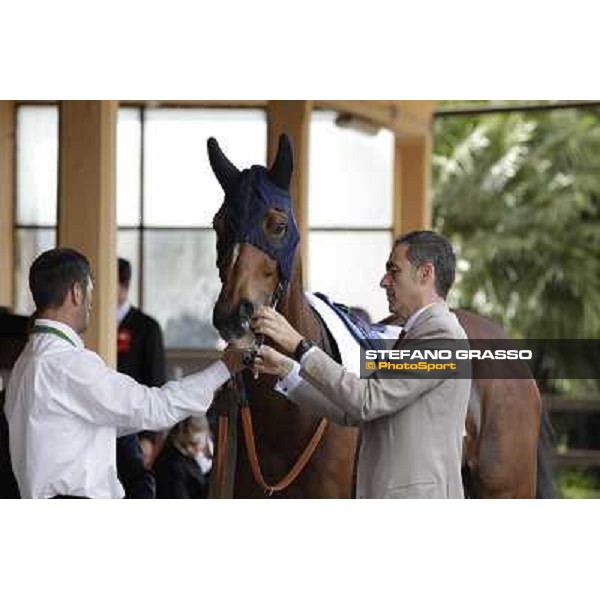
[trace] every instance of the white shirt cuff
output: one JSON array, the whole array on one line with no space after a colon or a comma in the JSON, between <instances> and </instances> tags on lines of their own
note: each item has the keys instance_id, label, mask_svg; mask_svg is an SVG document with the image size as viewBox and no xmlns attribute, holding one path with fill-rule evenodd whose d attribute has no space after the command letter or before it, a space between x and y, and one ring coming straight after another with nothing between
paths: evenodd
<instances>
[{"instance_id":1,"label":"white shirt cuff","mask_svg":"<svg viewBox=\"0 0 600 600\"><path fill-rule=\"evenodd\" d=\"M279 380L274 387L275 391L276 391L286 396L294 390L299 384L302 380L300 373L300 364L294 361L292 367L286 376Z\"/></svg>"}]
</instances>

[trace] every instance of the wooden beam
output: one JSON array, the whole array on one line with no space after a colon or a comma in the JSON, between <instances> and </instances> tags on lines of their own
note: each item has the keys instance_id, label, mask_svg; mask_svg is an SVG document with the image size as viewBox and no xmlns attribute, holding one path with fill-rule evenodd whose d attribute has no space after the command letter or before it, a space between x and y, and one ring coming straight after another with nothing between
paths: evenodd
<instances>
[{"instance_id":1,"label":"wooden beam","mask_svg":"<svg viewBox=\"0 0 600 600\"><path fill-rule=\"evenodd\" d=\"M308 208L308 198L309 130L312 105L312 101L269 101L267 109L268 127L267 164L270 165L275 158L280 134L287 133L291 140L294 152L294 171L291 184L291 194L295 216L297 221L301 240L300 248L303 270L304 284L306 285L307 264Z\"/></svg>"},{"instance_id":2,"label":"wooden beam","mask_svg":"<svg viewBox=\"0 0 600 600\"><path fill-rule=\"evenodd\" d=\"M543 401L546 407L549 412L600 412L600 396L566 396L550 394L543 394Z\"/></svg>"},{"instance_id":3,"label":"wooden beam","mask_svg":"<svg viewBox=\"0 0 600 600\"><path fill-rule=\"evenodd\" d=\"M0 306L14 308L14 192L15 148L15 101L0 101Z\"/></svg>"},{"instance_id":4,"label":"wooden beam","mask_svg":"<svg viewBox=\"0 0 600 600\"><path fill-rule=\"evenodd\" d=\"M427 100L420 101L390 100L379 101L371 100L314 100L315 107L332 110L342 113L348 113L390 130L398 137L410 138L430 135L434 102Z\"/></svg>"},{"instance_id":5,"label":"wooden beam","mask_svg":"<svg viewBox=\"0 0 600 600\"><path fill-rule=\"evenodd\" d=\"M268 100L120 100L120 106L145 106L149 108L267 108Z\"/></svg>"},{"instance_id":6,"label":"wooden beam","mask_svg":"<svg viewBox=\"0 0 600 600\"><path fill-rule=\"evenodd\" d=\"M122 100L118 101L120 106L145 106L151 108L162 107L211 108L266 108L268 100L143 100ZM16 104L37 105L59 104L59 100L16 100Z\"/></svg>"},{"instance_id":7,"label":"wooden beam","mask_svg":"<svg viewBox=\"0 0 600 600\"><path fill-rule=\"evenodd\" d=\"M115 177L117 101L61 101L60 106L59 143L59 183L58 238L59 245L76 248L87 256L91 263L95 279L93 309L89 329L85 337L86 346L100 354L108 364L116 365L116 326L115 315L117 299Z\"/></svg>"},{"instance_id":8,"label":"wooden beam","mask_svg":"<svg viewBox=\"0 0 600 600\"><path fill-rule=\"evenodd\" d=\"M600 467L600 450L576 449L563 452L555 452L552 456L552 461L556 469L557 468L595 468Z\"/></svg>"},{"instance_id":9,"label":"wooden beam","mask_svg":"<svg viewBox=\"0 0 600 600\"><path fill-rule=\"evenodd\" d=\"M397 135L403 137L422 136L429 133L431 127L432 115L435 102L428 100L311 100L313 107L351 114L381 127L385 127ZM122 100L118 102L122 106L144 106L152 108L267 108L270 103L279 101L257 100ZM16 101L28 104L55 104L57 100L44 100L42 101Z\"/></svg>"},{"instance_id":10,"label":"wooden beam","mask_svg":"<svg viewBox=\"0 0 600 600\"><path fill-rule=\"evenodd\" d=\"M431 135L415 138L408 138L396 137L395 143L394 166L394 196L393 227L394 237L414 230L431 228L432 219L431 210Z\"/></svg>"}]
</instances>

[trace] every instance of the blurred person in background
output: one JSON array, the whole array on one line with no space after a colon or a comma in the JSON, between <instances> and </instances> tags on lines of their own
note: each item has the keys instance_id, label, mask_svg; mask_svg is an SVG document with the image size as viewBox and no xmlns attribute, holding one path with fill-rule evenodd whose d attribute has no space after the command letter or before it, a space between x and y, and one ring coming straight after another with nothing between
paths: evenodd
<instances>
[{"instance_id":1,"label":"blurred person in background","mask_svg":"<svg viewBox=\"0 0 600 600\"><path fill-rule=\"evenodd\" d=\"M117 355L117 370L130 376L139 383L151 387L161 387L166 381L166 358L161 328L157 321L132 305L129 296L132 273L131 263L123 258L118 258ZM156 497L156 486L151 466L162 444L161 433L144 431L137 434L133 434L117 438L117 465L118 475L126 493L126 498L137 499L150 499Z\"/></svg>"},{"instance_id":2,"label":"blurred person in background","mask_svg":"<svg viewBox=\"0 0 600 600\"><path fill-rule=\"evenodd\" d=\"M196 499L207 498L208 492L209 474L212 467L213 445L208 422L204 415L190 417L177 424L170 432L164 447L155 463L154 468L157 486L157 498L168 499L181 499L185 498Z\"/></svg>"}]
</instances>

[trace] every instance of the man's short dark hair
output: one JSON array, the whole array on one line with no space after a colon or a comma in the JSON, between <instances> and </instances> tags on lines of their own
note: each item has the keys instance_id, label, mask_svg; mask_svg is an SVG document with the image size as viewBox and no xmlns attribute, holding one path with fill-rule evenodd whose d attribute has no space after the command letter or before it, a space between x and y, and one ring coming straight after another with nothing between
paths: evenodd
<instances>
[{"instance_id":1,"label":"man's short dark hair","mask_svg":"<svg viewBox=\"0 0 600 600\"><path fill-rule=\"evenodd\" d=\"M75 283L80 284L85 295L87 291L87 285L91 278L91 269L88 259L75 249L61 247L46 251L39 255L32 264L29 273L29 285L36 307L37 311L60 307L65 300L67 294Z\"/></svg>"},{"instance_id":2,"label":"man's short dark hair","mask_svg":"<svg viewBox=\"0 0 600 600\"><path fill-rule=\"evenodd\" d=\"M132 270L131 265L129 261L123 258L118 258L118 281L120 285L129 286L131 280L132 274Z\"/></svg>"},{"instance_id":3,"label":"man's short dark hair","mask_svg":"<svg viewBox=\"0 0 600 600\"><path fill-rule=\"evenodd\" d=\"M450 241L442 235L432 231L422 230L424 231L414 231L403 235L396 239L394 246L405 244L407 248L407 258L411 264L418 267L429 261L433 264L435 272L435 286L437 294L445 299L455 279L456 263L456 257Z\"/></svg>"}]
</instances>

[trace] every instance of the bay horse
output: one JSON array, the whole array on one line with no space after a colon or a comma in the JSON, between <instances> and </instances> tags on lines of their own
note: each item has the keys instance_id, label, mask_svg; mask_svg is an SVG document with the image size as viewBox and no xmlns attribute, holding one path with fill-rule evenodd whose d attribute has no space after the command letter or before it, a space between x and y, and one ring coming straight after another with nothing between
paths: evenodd
<instances>
[{"instance_id":1,"label":"bay horse","mask_svg":"<svg viewBox=\"0 0 600 600\"><path fill-rule=\"evenodd\" d=\"M213 313L213 324L225 340L249 349L256 341L250 327L250 320L254 310L261 305L274 305L299 332L332 354L335 348L320 320L309 305L303 289L300 259L297 250L299 235L293 212L289 189L293 168L292 148L287 135L281 135L276 157L270 169L256 165L241 171L225 156L214 137L208 140L208 153L211 166L225 194L225 199L213 221L217 237L217 266L222 285ZM541 398L534 380L475 379L469 404L463 452L463 478L466 497L493 498L519 498L554 497L554 490L549 462L549 424L542 408ZM264 480L275 481L291 468L318 426L319 418L272 391L275 379L264 375L257 381L248 370L241 375L248 395ZM300 498L347 498L352 496L355 459L358 440L358 430L329 423L315 452L298 478L276 496ZM235 472L234 496L246 498L261 497L265 494L253 475L247 453L239 450ZM457 316L470 339L502 339L506 337L503 331L488 320L463 310L456 310Z\"/></svg>"}]
</instances>

